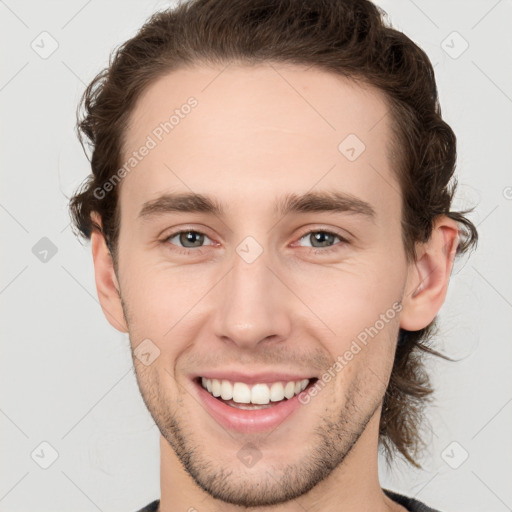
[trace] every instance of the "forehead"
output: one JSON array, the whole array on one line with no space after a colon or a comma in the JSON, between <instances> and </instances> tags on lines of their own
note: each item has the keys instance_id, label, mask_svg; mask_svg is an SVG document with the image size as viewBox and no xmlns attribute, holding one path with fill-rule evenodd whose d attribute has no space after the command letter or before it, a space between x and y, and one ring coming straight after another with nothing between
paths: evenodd
<instances>
[{"instance_id":1,"label":"forehead","mask_svg":"<svg viewBox=\"0 0 512 512\"><path fill-rule=\"evenodd\" d=\"M126 130L123 163L135 158L133 152L139 153L125 177L121 189L121 207L134 218L144 202L167 192L195 192L215 195L223 203L238 203L263 209L262 199L280 196L284 192L303 193L312 189L344 191L364 198L378 207L391 200L398 205L397 188L389 159L390 133L390 118L384 95L374 88L322 70L289 65L265 63L253 66L242 65L214 66L199 65L174 71L160 78L150 85L138 99ZM144 145L151 149L141 151Z\"/></svg>"}]
</instances>

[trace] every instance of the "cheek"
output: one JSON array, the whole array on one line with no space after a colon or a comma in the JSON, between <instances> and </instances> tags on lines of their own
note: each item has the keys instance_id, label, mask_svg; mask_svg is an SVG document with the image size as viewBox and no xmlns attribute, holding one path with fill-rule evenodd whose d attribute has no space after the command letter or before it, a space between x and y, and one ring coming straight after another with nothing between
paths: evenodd
<instances>
[{"instance_id":1,"label":"cheek","mask_svg":"<svg viewBox=\"0 0 512 512\"><path fill-rule=\"evenodd\" d=\"M148 338L156 344L166 359L171 358L178 354L183 348L178 340L187 340L183 330L189 331L191 326L191 313L212 286L208 276L190 266L186 268L172 268L168 265L145 261L143 257L138 258L135 254L124 260L122 289L124 301L129 313L129 319L130 339L135 348L140 341Z\"/></svg>"},{"instance_id":2,"label":"cheek","mask_svg":"<svg viewBox=\"0 0 512 512\"><path fill-rule=\"evenodd\" d=\"M372 396L384 391L394 359L394 350L399 328L401 290L402 282L400 269L392 265L383 264L379 267L377 258L371 262L359 260L344 268L332 269L318 267L316 271L310 271L307 278L301 277L295 280L295 287L300 290L308 306L322 322L315 318L306 324L310 326L314 337L318 339L319 330L318 325L325 333L321 340L333 363L329 373L336 375L336 393L340 396L357 382ZM329 330L325 330L322 326L327 326Z\"/></svg>"},{"instance_id":3,"label":"cheek","mask_svg":"<svg viewBox=\"0 0 512 512\"><path fill-rule=\"evenodd\" d=\"M356 393L360 398L361 402L376 403L381 399L386 390L393 365L395 348L399 324L397 315L394 309L390 309L385 320L369 320L357 326L352 325L348 328L352 331L346 337L344 332L336 345L331 343L330 350L334 363L332 367L336 376L335 392L337 397L347 397L347 393Z\"/></svg>"},{"instance_id":4,"label":"cheek","mask_svg":"<svg viewBox=\"0 0 512 512\"><path fill-rule=\"evenodd\" d=\"M333 331L336 337L346 340L356 336L364 328L372 326L380 319L381 315L386 315L388 321L396 317L397 305L401 298L404 281L403 270L394 261L390 264L376 256L365 255L365 257L356 257L343 263L337 267L317 266L312 265L307 268L298 268L289 275L292 289L297 290L305 304Z\"/></svg>"}]
</instances>

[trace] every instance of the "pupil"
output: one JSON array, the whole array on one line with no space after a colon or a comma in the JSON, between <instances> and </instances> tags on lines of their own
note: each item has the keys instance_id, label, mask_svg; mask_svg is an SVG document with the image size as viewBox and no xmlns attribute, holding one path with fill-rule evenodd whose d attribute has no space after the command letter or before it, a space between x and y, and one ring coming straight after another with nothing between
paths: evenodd
<instances>
[{"instance_id":1,"label":"pupil","mask_svg":"<svg viewBox=\"0 0 512 512\"><path fill-rule=\"evenodd\" d=\"M201 245L204 235L192 231L190 232L185 232L181 234L180 239L180 241L185 247L187 242L192 242L190 243L194 244L194 237L198 237L198 242L196 239L196 244L193 246Z\"/></svg>"},{"instance_id":2,"label":"pupil","mask_svg":"<svg viewBox=\"0 0 512 512\"><path fill-rule=\"evenodd\" d=\"M314 239L321 243L326 241L326 238L328 242L329 237L330 237L334 236L325 232L318 232L314 234L313 235Z\"/></svg>"}]
</instances>

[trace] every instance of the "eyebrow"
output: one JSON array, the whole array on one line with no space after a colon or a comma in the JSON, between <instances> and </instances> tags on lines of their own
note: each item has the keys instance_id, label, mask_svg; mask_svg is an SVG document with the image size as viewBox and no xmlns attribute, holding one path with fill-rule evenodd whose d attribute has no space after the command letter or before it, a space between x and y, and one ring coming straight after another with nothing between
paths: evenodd
<instances>
[{"instance_id":1,"label":"eyebrow","mask_svg":"<svg viewBox=\"0 0 512 512\"><path fill-rule=\"evenodd\" d=\"M376 216L374 208L368 203L350 194L338 192L324 192L310 192L303 194L288 193L278 199L274 206L274 215L285 216L291 213L326 212L334 212L363 215L373 222ZM205 213L221 217L226 216L223 206L212 197L207 195L196 193L168 193L146 203L145 202L137 218L144 219L164 215L171 212L194 213Z\"/></svg>"}]
</instances>

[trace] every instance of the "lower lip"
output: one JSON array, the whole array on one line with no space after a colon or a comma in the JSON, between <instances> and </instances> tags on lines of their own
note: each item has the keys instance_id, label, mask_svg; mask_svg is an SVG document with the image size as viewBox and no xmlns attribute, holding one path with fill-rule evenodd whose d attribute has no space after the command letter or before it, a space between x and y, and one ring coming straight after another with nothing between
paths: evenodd
<instances>
[{"instance_id":1,"label":"lower lip","mask_svg":"<svg viewBox=\"0 0 512 512\"><path fill-rule=\"evenodd\" d=\"M257 432L262 432L274 429L288 418L301 407L301 403L296 395L290 399L284 400L269 408L252 410L238 409L228 405L214 397L196 381L193 381L198 388L199 396L210 415L220 424L228 429L246 433Z\"/></svg>"}]
</instances>

